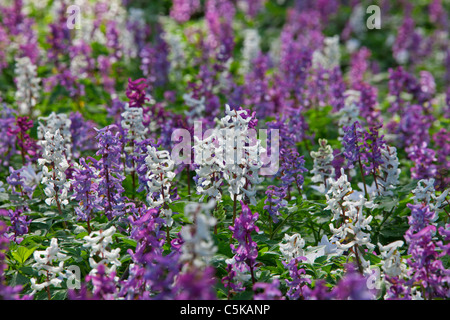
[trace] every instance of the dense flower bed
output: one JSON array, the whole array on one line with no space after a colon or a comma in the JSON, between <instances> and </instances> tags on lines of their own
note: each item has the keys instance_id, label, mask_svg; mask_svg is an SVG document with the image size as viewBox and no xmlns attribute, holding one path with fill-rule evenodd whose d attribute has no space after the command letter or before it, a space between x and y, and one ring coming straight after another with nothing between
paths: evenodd
<instances>
[{"instance_id":1,"label":"dense flower bed","mask_svg":"<svg viewBox=\"0 0 450 320\"><path fill-rule=\"evenodd\" d=\"M330 299L450 299L450 83L449 4L442 0L420 1L381 1L370 10L368 1L218 0L133 1L4 0L0 7L0 299L24 300L247 299L315 300Z\"/></svg>"}]
</instances>

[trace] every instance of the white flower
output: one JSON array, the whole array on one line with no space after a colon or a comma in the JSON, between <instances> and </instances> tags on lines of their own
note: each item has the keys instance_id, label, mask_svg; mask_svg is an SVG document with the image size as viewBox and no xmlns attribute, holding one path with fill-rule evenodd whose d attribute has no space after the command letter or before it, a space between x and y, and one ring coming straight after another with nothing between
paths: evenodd
<instances>
[{"instance_id":1,"label":"white flower","mask_svg":"<svg viewBox=\"0 0 450 320\"><path fill-rule=\"evenodd\" d=\"M234 256L230 259L226 259L225 262L228 265L232 265L233 268L231 269L235 272L235 276L234 278L236 282L240 282L244 283L250 280L251 279L251 275L247 268L238 268L237 265L235 258L235 256Z\"/></svg>"},{"instance_id":2,"label":"white flower","mask_svg":"<svg viewBox=\"0 0 450 320\"><path fill-rule=\"evenodd\" d=\"M103 264L105 267L105 272L108 274L116 270L117 266L121 266L121 262L119 261L120 253L120 248L109 250L110 245L113 243L112 237L116 231L116 228L113 226L106 230L94 231L89 235L83 238L86 242L83 246L90 249L90 256L89 261L91 268L90 274L93 275L97 273L98 265ZM94 260L94 256L100 259L99 261Z\"/></svg>"},{"instance_id":3,"label":"white flower","mask_svg":"<svg viewBox=\"0 0 450 320\"><path fill-rule=\"evenodd\" d=\"M37 135L39 140L38 144L42 145L44 139L45 141L45 136L47 133L53 135L58 130L63 140L62 144L64 148L63 152L62 152L66 160L69 161L72 155L72 138L70 129L71 125L71 121L66 114L62 113L57 114L53 111L49 116L45 117L39 117L38 119L39 123L37 131Z\"/></svg>"},{"instance_id":4,"label":"white flower","mask_svg":"<svg viewBox=\"0 0 450 320\"><path fill-rule=\"evenodd\" d=\"M288 262L292 260L293 258L297 258L303 256L304 256L304 252L303 248L305 245L305 240L303 239L302 238L300 234L296 233L290 236L286 234L283 239L286 243L280 243L279 246L281 252L284 259Z\"/></svg>"},{"instance_id":5,"label":"white flower","mask_svg":"<svg viewBox=\"0 0 450 320\"><path fill-rule=\"evenodd\" d=\"M365 216L363 212L364 208L375 208L374 202L368 200L360 193L358 199L350 198L353 191L345 173L341 168L341 177L336 181L329 179L330 189L326 195L328 205L325 209L331 210L333 214L332 221L336 221L336 226L330 223L330 229L333 234L331 242L337 245L337 249L346 250L353 249L359 251L359 260L363 268L369 267L368 262L363 259L363 247L373 250L374 246L370 241L370 235L369 231L371 230L370 223L374 217L371 215Z\"/></svg>"},{"instance_id":6,"label":"white flower","mask_svg":"<svg viewBox=\"0 0 450 320\"><path fill-rule=\"evenodd\" d=\"M24 182L27 187L32 188L38 185L39 185L40 182L42 178L42 172L37 173L31 164L29 164L25 167L23 167L24 171L23 169L20 176L24 177Z\"/></svg>"},{"instance_id":7,"label":"white flower","mask_svg":"<svg viewBox=\"0 0 450 320\"><path fill-rule=\"evenodd\" d=\"M326 37L324 40L324 46L322 50L318 50L314 51L312 58L312 64L314 68L322 67L327 70L331 70L332 69L340 64L340 58L341 56L339 46L339 37L340 36L336 35L332 37Z\"/></svg>"},{"instance_id":8,"label":"white flower","mask_svg":"<svg viewBox=\"0 0 450 320\"><path fill-rule=\"evenodd\" d=\"M319 139L319 147L318 151L311 151L310 154L313 159L313 168L310 172L314 175L311 179L312 182L320 182L319 189L320 192L325 193L329 190L329 182L327 182L330 178L334 177L335 170L331 163L334 158L333 154L333 150L330 145L326 144L328 143L326 139Z\"/></svg>"},{"instance_id":9,"label":"white flower","mask_svg":"<svg viewBox=\"0 0 450 320\"><path fill-rule=\"evenodd\" d=\"M33 254L34 260L36 261L32 266L38 273L40 275L44 275L47 280L40 284L37 284L35 278L30 279L31 287L33 290L31 294L33 295L37 292L51 285L60 286L61 282L64 277L63 266L64 268L64 260L67 260L69 257L65 254L61 252L58 246L58 242L56 238L52 238L50 245L46 250L42 251L34 251ZM56 262L59 264L56 266L52 265Z\"/></svg>"},{"instance_id":10,"label":"white flower","mask_svg":"<svg viewBox=\"0 0 450 320\"><path fill-rule=\"evenodd\" d=\"M151 208L159 207L166 203L171 203L170 193L171 183L175 176L173 170L174 166L174 162L171 158L169 152L165 150L159 151L153 146L147 146L147 157L144 159L147 167L146 180L147 178L147 200ZM166 222L168 226L172 226L172 221L171 217L172 213L171 210L167 210L163 207L161 210L162 215L166 217Z\"/></svg>"},{"instance_id":11,"label":"white flower","mask_svg":"<svg viewBox=\"0 0 450 320\"><path fill-rule=\"evenodd\" d=\"M259 170L263 165L261 157L265 150L261 145L261 140L256 138L256 131L249 129L250 116L244 118L243 114L247 114L247 110L231 110L230 106L226 105L225 116L219 120L220 125L218 137L219 143L223 152L223 175L229 186L228 190L232 198L236 197L237 201L242 198L242 193L245 193L252 205L256 204L255 191L254 187L262 182L263 178L259 177Z\"/></svg>"},{"instance_id":12,"label":"white flower","mask_svg":"<svg viewBox=\"0 0 450 320\"><path fill-rule=\"evenodd\" d=\"M377 244L380 249L381 256L383 260L383 270L386 275L390 277L399 277L406 274L406 265L402 261L400 253L399 248L403 246L404 242L400 240L384 246L379 243Z\"/></svg>"},{"instance_id":13,"label":"white flower","mask_svg":"<svg viewBox=\"0 0 450 320\"><path fill-rule=\"evenodd\" d=\"M343 250L339 249L338 248L336 244L330 242L327 236L325 235L324 234L321 240L318 244L317 246L311 246L307 247L304 251L304 256L307 260L310 263L314 263L314 261L318 258L322 256L340 256L343 252Z\"/></svg>"},{"instance_id":14,"label":"white flower","mask_svg":"<svg viewBox=\"0 0 450 320\"><path fill-rule=\"evenodd\" d=\"M205 98L203 95L199 100L194 98L192 93L186 93L188 94L183 94L183 99L185 103L189 108L189 111L186 111L185 113L189 122L192 123L192 121L201 117L202 117L206 108L205 103Z\"/></svg>"},{"instance_id":15,"label":"white flower","mask_svg":"<svg viewBox=\"0 0 450 320\"><path fill-rule=\"evenodd\" d=\"M180 257L180 261L199 267L205 266L217 251L217 249L212 238L210 228L215 226L216 219L210 215L210 211L214 208L216 202L212 199L207 203L190 203L185 206L185 215L191 219L193 223L182 228L180 234L184 242L181 249L182 253Z\"/></svg>"},{"instance_id":16,"label":"white flower","mask_svg":"<svg viewBox=\"0 0 450 320\"><path fill-rule=\"evenodd\" d=\"M247 29L243 31L244 37L244 41L242 51L242 62L240 70L242 74L246 74L250 70L253 60L257 58L257 56L260 51L260 45L261 39L256 29Z\"/></svg>"},{"instance_id":17,"label":"white flower","mask_svg":"<svg viewBox=\"0 0 450 320\"><path fill-rule=\"evenodd\" d=\"M378 185L381 189L380 191L381 195L392 195L392 189L399 184L399 178L401 170L399 168L399 161L397 155L397 151L395 147L387 146L381 148L381 153L383 162L380 166L380 175L376 177Z\"/></svg>"},{"instance_id":18,"label":"white flower","mask_svg":"<svg viewBox=\"0 0 450 320\"><path fill-rule=\"evenodd\" d=\"M40 78L37 77L36 66L32 64L32 63L29 57L22 57L20 58L16 58L16 63L15 70L17 90L15 94L15 98L18 104L19 109L19 113L23 115L31 115L33 109L36 105L40 96Z\"/></svg>"},{"instance_id":19,"label":"white flower","mask_svg":"<svg viewBox=\"0 0 450 320\"><path fill-rule=\"evenodd\" d=\"M194 136L194 146L195 162L199 166L195 169L197 177L197 192L202 195L199 201L203 201L204 197L213 198L218 202L220 202L222 197L221 186L223 182L222 172L224 165L223 159L220 155L222 154L222 148L219 142L216 129L212 134L200 140L197 136Z\"/></svg>"},{"instance_id":20,"label":"white flower","mask_svg":"<svg viewBox=\"0 0 450 320\"><path fill-rule=\"evenodd\" d=\"M147 129L143 123L143 109L138 107L129 107L128 102L125 106L125 111L121 115L122 118L121 123L122 128L126 131L126 138L128 142L124 147L125 152L132 157L138 155L135 151L135 144L145 140ZM130 173L136 170L136 163L133 168L126 166L125 167L126 172Z\"/></svg>"},{"instance_id":21,"label":"white flower","mask_svg":"<svg viewBox=\"0 0 450 320\"><path fill-rule=\"evenodd\" d=\"M338 123L339 127L338 131L339 133L339 139L341 140L344 135L343 126L349 126L358 120L359 114L359 108L360 95L361 95L360 91L354 90L348 90L344 92L345 98L345 102L344 106L338 113L339 119Z\"/></svg>"},{"instance_id":22,"label":"white flower","mask_svg":"<svg viewBox=\"0 0 450 320\"><path fill-rule=\"evenodd\" d=\"M66 179L65 172L69 166L64 155L65 150L65 142L58 128L54 133L47 131L44 136L44 140L40 141L40 143L43 147L42 158L38 159L38 164L42 166L42 178L41 183L46 185L44 192L48 198L44 201L49 205L54 204L64 205L68 205L67 194L71 184Z\"/></svg>"},{"instance_id":23,"label":"white flower","mask_svg":"<svg viewBox=\"0 0 450 320\"><path fill-rule=\"evenodd\" d=\"M343 214L342 204L353 191L350 184L347 179L347 176L341 167L341 177L337 180L330 178L328 180L329 189L326 195L326 201L328 205L325 210L329 209L333 214L332 221L340 218Z\"/></svg>"},{"instance_id":24,"label":"white flower","mask_svg":"<svg viewBox=\"0 0 450 320\"><path fill-rule=\"evenodd\" d=\"M445 202L448 195L450 191L450 189L445 190L438 196L436 196L434 185L435 179L431 178L429 179L422 179L417 182L417 187L411 191L414 195L412 198L415 204L422 203L429 206L430 211L434 211L437 213L441 211L447 204ZM435 218L437 219L437 214Z\"/></svg>"}]
</instances>

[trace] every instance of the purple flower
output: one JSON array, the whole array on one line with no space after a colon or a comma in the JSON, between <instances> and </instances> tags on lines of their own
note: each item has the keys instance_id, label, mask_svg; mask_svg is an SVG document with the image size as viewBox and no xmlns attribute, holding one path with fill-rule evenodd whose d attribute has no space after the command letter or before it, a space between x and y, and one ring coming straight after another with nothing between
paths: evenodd
<instances>
[{"instance_id":1,"label":"purple flower","mask_svg":"<svg viewBox=\"0 0 450 320\"><path fill-rule=\"evenodd\" d=\"M383 126L381 125L373 127L370 127L369 130L364 132L363 145L364 151L366 156L367 162L363 164L364 169L366 175L373 173L374 174L379 170L380 165L384 163L382 159L381 149L386 145L386 143L382 136L379 135L379 129Z\"/></svg>"},{"instance_id":2,"label":"purple flower","mask_svg":"<svg viewBox=\"0 0 450 320\"><path fill-rule=\"evenodd\" d=\"M149 85L150 91L156 87L160 87L167 83L170 64L167 57L169 49L167 44L161 35L162 31L160 31L160 27L157 29L158 33L156 36L155 44L145 44L140 51L139 55L141 60L140 68Z\"/></svg>"},{"instance_id":3,"label":"purple flower","mask_svg":"<svg viewBox=\"0 0 450 320\"><path fill-rule=\"evenodd\" d=\"M140 78L133 81L130 77L130 79L128 79L128 86L126 90L126 95L129 100L130 100L129 105L131 107L143 107L145 103L150 99L146 97L146 90L147 86L146 79L142 78Z\"/></svg>"},{"instance_id":4,"label":"purple flower","mask_svg":"<svg viewBox=\"0 0 450 320\"><path fill-rule=\"evenodd\" d=\"M358 90L360 93L360 98L359 107L360 105L359 113L360 117L364 119L368 126L375 126L382 122L381 111L377 108L378 104L377 97L377 93L378 93L376 88L364 82L359 83L355 84L355 90Z\"/></svg>"},{"instance_id":5,"label":"purple flower","mask_svg":"<svg viewBox=\"0 0 450 320\"><path fill-rule=\"evenodd\" d=\"M179 273L181 268L179 261L179 253L175 251L163 256L163 246L165 242L166 236L162 228L165 224L164 220L159 217L159 213L157 209L138 208L134 214L128 217L129 222L132 227L130 237L137 242L135 251L127 250L134 262L134 266L130 270L128 278L123 282L120 295L124 296L128 299L174 299L177 290L174 286L175 280Z\"/></svg>"},{"instance_id":6,"label":"purple flower","mask_svg":"<svg viewBox=\"0 0 450 320\"><path fill-rule=\"evenodd\" d=\"M176 285L177 294L175 297L176 300L214 300L217 298L214 289L214 285L216 281L214 275L215 271L213 267L208 267L204 269L193 268L185 272L184 272L177 276L175 287Z\"/></svg>"},{"instance_id":7,"label":"purple flower","mask_svg":"<svg viewBox=\"0 0 450 320\"><path fill-rule=\"evenodd\" d=\"M258 117L264 118L271 115L274 111L274 105L267 93L269 90L269 78L266 74L270 66L270 60L268 56L261 53L252 61L252 68L245 76L245 81L243 91L244 99L243 101L245 105L253 107L256 112Z\"/></svg>"},{"instance_id":8,"label":"purple flower","mask_svg":"<svg viewBox=\"0 0 450 320\"><path fill-rule=\"evenodd\" d=\"M77 201L79 201L79 206L75 207L75 212L79 219L86 221L92 220L94 213L102 210L100 203L100 199L98 196L98 189L99 185L96 181L97 176L94 167L89 165L84 158L80 158L79 161L80 165L75 167L73 174L72 188L74 192L72 197Z\"/></svg>"},{"instance_id":9,"label":"purple flower","mask_svg":"<svg viewBox=\"0 0 450 320\"><path fill-rule=\"evenodd\" d=\"M330 100L330 104L333 108L333 111L336 112L340 111L345 105L345 97L346 85L343 80L342 73L338 66L330 71L329 78L329 82Z\"/></svg>"},{"instance_id":10,"label":"purple flower","mask_svg":"<svg viewBox=\"0 0 450 320\"><path fill-rule=\"evenodd\" d=\"M283 199L286 197L286 188L282 186L283 187L278 187L270 185L265 192L267 197L264 203L265 205L263 209L268 211L270 216L271 216L274 223L278 223L278 218L281 214L280 209L286 206L287 202Z\"/></svg>"},{"instance_id":11,"label":"purple flower","mask_svg":"<svg viewBox=\"0 0 450 320\"><path fill-rule=\"evenodd\" d=\"M311 281L305 277L306 272L303 268L299 268L298 266L302 260L307 259L303 257L298 258L294 258L288 263L282 262L289 271L289 275L292 280L285 279L287 285L289 289L286 295L291 300L296 300L304 298L304 290Z\"/></svg>"},{"instance_id":12,"label":"purple flower","mask_svg":"<svg viewBox=\"0 0 450 320\"><path fill-rule=\"evenodd\" d=\"M432 239L436 231L436 227L432 225L428 225L419 231L414 232L415 225L411 225L411 228L405 233L405 239L409 245L408 252L412 257L407 259L407 263L410 267L409 278L406 285L413 286L420 284L424 289L425 298L430 299L436 297L449 298L450 270L444 268L442 261L438 259L439 255L436 244Z\"/></svg>"},{"instance_id":13,"label":"purple flower","mask_svg":"<svg viewBox=\"0 0 450 320\"><path fill-rule=\"evenodd\" d=\"M91 282L93 286L92 293L92 300L115 300L117 296L117 292L116 283L114 279L116 274L114 271L109 274L106 273L105 267L102 263L97 266L97 271L95 275L89 275L85 277L86 282Z\"/></svg>"},{"instance_id":14,"label":"purple flower","mask_svg":"<svg viewBox=\"0 0 450 320\"><path fill-rule=\"evenodd\" d=\"M114 216L122 214L123 202L123 198L122 194L125 190L122 186L122 182L125 178L122 176L123 168L120 157L122 150L119 133L116 125L111 125L101 129L95 129L97 132L98 150L96 154L101 157L99 160L93 163L94 167L99 170L98 175L99 176L98 195L101 199L100 203L104 210L105 215L111 220ZM115 134L111 131L116 130Z\"/></svg>"},{"instance_id":15,"label":"purple flower","mask_svg":"<svg viewBox=\"0 0 450 320\"><path fill-rule=\"evenodd\" d=\"M315 281L314 288L311 289L310 287L306 286L303 289L303 297L307 300L330 300L334 299L334 293L326 286L326 282L321 279L319 279Z\"/></svg>"},{"instance_id":16,"label":"purple flower","mask_svg":"<svg viewBox=\"0 0 450 320\"><path fill-rule=\"evenodd\" d=\"M417 204L418 205L407 204L407 206L411 211L411 215L407 218L410 226L410 232L417 232L421 230L432 223L437 218L434 212L429 210L429 208L427 205Z\"/></svg>"},{"instance_id":17,"label":"purple flower","mask_svg":"<svg viewBox=\"0 0 450 320\"><path fill-rule=\"evenodd\" d=\"M189 20L192 15L193 14L200 9L201 5L200 0L174 0L172 6L170 10L170 15L173 19L179 23L183 23Z\"/></svg>"},{"instance_id":18,"label":"purple flower","mask_svg":"<svg viewBox=\"0 0 450 320\"><path fill-rule=\"evenodd\" d=\"M253 289L255 293L253 297L254 300L285 300L285 298L279 288L280 284L280 283L279 279L273 279L271 283L266 283L258 282L254 284Z\"/></svg>"},{"instance_id":19,"label":"purple flower","mask_svg":"<svg viewBox=\"0 0 450 320\"><path fill-rule=\"evenodd\" d=\"M406 149L409 158L413 161L414 165L411 169L411 177L418 180L423 179L427 179L432 178L436 175L437 169L434 163L437 160L435 156L435 151L427 147L427 142L423 142L419 145L414 145Z\"/></svg>"},{"instance_id":20,"label":"purple flower","mask_svg":"<svg viewBox=\"0 0 450 320\"><path fill-rule=\"evenodd\" d=\"M9 239L19 244L24 238L20 236L26 235L28 232L28 227L32 220L28 217L23 215L23 209L19 207L15 209L4 210L6 209L0 209L3 213L5 215L9 216L10 220L11 226L7 227L7 231L12 233Z\"/></svg>"},{"instance_id":21,"label":"purple flower","mask_svg":"<svg viewBox=\"0 0 450 320\"><path fill-rule=\"evenodd\" d=\"M296 150L292 149L282 149L280 153L280 160L281 164L280 169L280 177L282 181L281 185L289 189L294 182L295 184L300 195L301 195L301 191L304 180L303 173L309 171L304 167L305 163L304 156L300 156Z\"/></svg>"},{"instance_id":22,"label":"purple flower","mask_svg":"<svg viewBox=\"0 0 450 320\"><path fill-rule=\"evenodd\" d=\"M71 122L70 129L72 144L72 151L74 158L78 158L82 151L91 150L93 149L91 141L95 138L95 132L94 128L95 124L92 120L85 121L82 115L78 112L72 112L69 117Z\"/></svg>"},{"instance_id":23,"label":"purple flower","mask_svg":"<svg viewBox=\"0 0 450 320\"><path fill-rule=\"evenodd\" d=\"M368 59L369 59L371 55L371 51L365 47L359 48L359 50L352 54L351 58L349 75L349 79L352 87L358 90L355 85L359 84L364 82L364 75L369 67L369 63Z\"/></svg>"},{"instance_id":24,"label":"purple flower","mask_svg":"<svg viewBox=\"0 0 450 320\"><path fill-rule=\"evenodd\" d=\"M33 121L26 117L18 117L14 127L10 126L7 130L7 135L10 137L14 137L16 138L11 140L15 140L20 151L21 156L22 160L22 164L25 165L31 161L37 159L39 147L36 142L27 132L29 130L33 127Z\"/></svg>"},{"instance_id":25,"label":"purple flower","mask_svg":"<svg viewBox=\"0 0 450 320\"><path fill-rule=\"evenodd\" d=\"M354 168L355 162L360 161L363 155L362 152L362 145L361 147L362 137L361 126L357 120L352 125L348 126L344 126L343 130L345 134L344 135L342 143L343 145L343 151L342 153L347 160L346 168Z\"/></svg>"},{"instance_id":26,"label":"purple flower","mask_svg":"<svg viewBox=\"0 0 450 320\"><path fill-rule=\"evenodd\" d=\"M228 263L226 269L227 275L222 278L222 282L225 288L228 288L228 299L230 299L232 294L241 292L245 290L245 287L244 287L242 282L237 280L237 273L235 269L235 265L232 263Z\"/></svg>"},{"instance_id":27,"label":"purple flower","mask_svg":"<svg viewBox=\"0 0 450 320\"><path fill-rule=\"evenodd\" d=\"M373 293L368 289L367 283L367 279L358 272L356 267L350 264L346 264L346 273L344 276L332 290L336 300L372 300L374 297Z\"/></svg>"},{"instance_id":28,"label":"purple flower","mask_svg":"<svg viewBox=\"0 0 450 320\"><path fill-rule=\"evenodd\" d=\"M0 219L0 300L20 300L19 294L22 290L22 286L18 285L13 287L7 285L4 272L8 267L6 263L6 253L9 248L9 240L6 234L8 232L8 228L5 222ZM4 209L0 209L0 217L9 215L8 211Z\"/></svg>"},{"instance_id":29,"label":"purple flower","mask_svg":"<svg viewBox=\"0 0 450 320\"><path fill-rule=\"evenodd\" d=\"M256 259L258 255L257 243L252 240L251 233L254 231L258 233L259 229L256 225L259 216L258 212L252 213L248 206L241 201L242 212L235 220L234 226L229 226L229 228L232 232L232 238L238 241L238 247L231 243L230 247L235 256L236 265L240 271L250 270L252 277L253 282L254 280L254 276L253 272L256 265Z\"/></svg>"},{"instance_id":30,"label":"purple flower","mask_svg":"<svg viewBox=\"0 0 450 320\"><path fill-rule=\"evenodd\" d=\"M433 140L436 150L440 150L437 153L437 164L436 189L443 191L450 186L450 132L444 128L441 128L438 132L433 135Z\"/></svg>"}]
</instances>

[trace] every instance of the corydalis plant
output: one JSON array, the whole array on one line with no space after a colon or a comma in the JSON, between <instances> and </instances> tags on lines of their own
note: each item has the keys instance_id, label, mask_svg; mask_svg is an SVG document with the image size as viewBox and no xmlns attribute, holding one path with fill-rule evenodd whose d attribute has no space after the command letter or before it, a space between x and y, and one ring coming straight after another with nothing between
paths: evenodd
<instances>
[{"instance_id":1,"label":"corydalis plant","mask_svg":"<svg viewBox=\"0 0 450 320\"><path fill-rule=\"evenodd\" d=\"M219 142L223 147L223 160L224 165L223 169L224 179L228 182L229 186L228 190L235 204L242 199L243 193L250 203L256 205L256 190L255 186L262 182L263 178L259 177L259 170L263 165L261 157L261 153L265 151L261 145L261 141L257 139L255 130L249 131L255 124L254 113L252 116L248 110L231 110L230 106L226 104L225 117L220 119L219 136ZM235 218L235 209L234 213Z\"/></svg>"},{"instance_id":2,"label":"corydalis plant","mask_svg":"<svg viewBox=\"0 0 450 320\"><path fill-rule=\"evenodd\" d=\"M266 193L267 197L264 202L265 206L262 209L267 210L274 223L278 223L278 217L281 216L281 210L287 205L287 201L284 199L287 194L285 187L278 187L270 185L265 193Z\"/></svg>"},{"instance_id":3,"label":"corydalis plant","mask_svg":"<svg viewBox=\"0 0 450 320\"><path fill-rule=\"evenodd\" d=\"M90 220L94 219L94 213L102 210L100 204L100 199L98 196L98 192L97 173L94 167L86 162L85 158L80 158L79 163L75 163L73 176L77 178L71 181L73 190L74 192L72 198L80 203L75 209L75 212L80 220L87 221L88 233L91 232Z\"/></svg>"},{"instance_id":4,"label":"corydalis plant","mask_svg":"<svg viewBox=\"0 0 450 320\"><path fill-rule=\"evenodd\" d=\"M333 157L333 150L326 139L319 139L319 147L318 151L311 151L311 156L314 162L312 171L310 172L314 175L311 179L312 182L320 183L319 187L319 191L325 193L329 190L328 179L334 177L335 171L334 167L332 165Z\"/></svg>"},{"instance_id":5,"label":"corydalis plant","mask_svg":"<svg viewBox=\"0 0 450 320\"><path fill-rule=\"evenodd\" d=\"M71 120L66 114L62 113L58 113L52 112L49 116L45 117L39 117L38 122L37 135L40 140L44 139L46 133L54 134L58 129L63 141L64 150L63 154L67 162L70 162L72 155L72 147L71 124Z\"/></svg>"},{"instance_id":6,"label":"corydalis plant","mask_svg":"<svg viewBox=\"0 0 450 320\"><path fill-rule=\"evenodd\" d=\"M121 123L121 127L124 132L123 142L123 146L125 153L126 168L125 169L126 173L130 173L132 177L133 189L133 193L136 188L136 183L135 179L136 173L136 162L135 160L138 155L135 151L136 147L136 144L144 140L146 135L147 129L143 123L143 108L139 107L130 107L126 105L125 110L121 115L122 119Z\"/></svg>"},{"instance_id":7,"label":"corydalis plant","mask_svg":"<svg viewBox=\"0 0 450 320\"><path fill-rule=\"evenodd\" d=\"M215 226L216 219L210 215L210 211L215 207L215 201L213 200L205 204L197 203L186 204L184 211L187 217L191 219L192 223L183 227L180 233L183 243L181 249L180 261L184 264L183 269L187 270L192 267L197 268L202 268L209 264L217 249L213 241L210 228Z\"/></svg>"},{"instance_id":8,"label":"corydalis plant","mask_svg":"<svg viewBox=\"0 0 450 320\"><path fill-rule=\"evenodd\" d=\"M64 261L69 258L66 254L62 253L59 247L57 238L52 238L49 247L43 251L34 251L33 255L35 262L33 266L40 276L44 276L45 280L41 283L37 283L38 279L34 278L30 279L32 291L31 295L33 295L44 288L47 292L48 300L51 300L50 286L61 287L62 279L66 276L63 268L64 266ZM58 266L54 266L56 262Z\"/></svg>"},{"instance_id":9,"label":"corydalis plant","mask_svg":"<svg viewBox=\"0 0 450 320\"><path fill-rule=\"evenodd\" d=\"M169 152L165 150L160 151L151 145L147 147L147 155L145 159L145 163L147 168L146 177L145 177L147 184L147 200L150 208L159 208L161 215L165 218L167 226L170 227L173 222L171 209L167 205L173 201L171 192L172 182L175 176L173 170L174 166L174 162L171 158Z\"/></svg>"},{"instance_id":10,"label":"corydalis plant","mask_svg":"<svg viewBox=\"0 0 450 320\"><path fill-rule=\"evenodd\" d=\"M124 191L122 184L124 177L122 176L123 168L122 164L120 160L120 155L122 150L122 146L120 142L120 136L119 132L114 133L112 132L118 128L114 124L101 129L95 129L97 132L97 137L96 135L98 150L95 155L100 156L99 160L92 163L97 171L98 181L98 195L100 198L100 204L102 207L106 216L111 219L115 216L119 216L123 213L122 211L124 203L122 194Z\"/></svg>"},{"instance_id":11,"label":"corydalis plant","mask_svg":"<svg viewBox=\"0 0 450 320\"><path fill-rule=\"evenodd\" d=\"M83 238L85 242L84 247L89 249L90 253L89 258L89 264L92 269L89 273L90 276L97 274L100 266L104 266L104 272L107 274L111 274L115 272L117 267L121 266L121 262L119 261L120 253L120 248L113 249L109 247L113 243L112 236L116 233L116 228L113 226L106 230L93 231L89 235ZM118 280L117 278L114 280Z\"/></svg>"},{"instance_id":12,"label":"corydalis plant","mask_svg":"<svg viewBox=\"0 0 450 320\"><path fill-rule=\"evenodd\" d=\"M241 272L250 272L252 283L255 283L255 277L256 259L258 255L257 243L252 239L251 232L259 232L259 228L255 225L259 216L258 212L252 213L248 206L241 202L242 213L236 218L234 226L230 226L229 228L233 233L233 239L237 240L238 246L232 244L230 245L231 249L234 254L234 259L236 264L236 268Z\"/></svg>"},{"instance_id":13,"label":"corydalis plant","mask_svg":"<svg viewBox=\"0 0 450 320\"><path fill-rule=\"evenodd\" d=\"M60 133L59 128L53 133L47 131L44 136L44 140L40 141L43 148L42 157L38 159L38 163L42 168L43 177L41 183L47 186L44 190L46 197L47 197L45 201L48 205L56 204L61 215L62 213L61 206L65 206L69 203L68 198L68 192L70 187L70 183L66 178L66 170L70 167L64 155L66 150L66 146L65 141Z\"/></svg>"},{"instance_id":14,"label":"corydalis plant","mask_svg":"<svg viewBox=\"0 0 450 320\"><path fill-rule=\"evenodd\" d=\"M370 223L373 217L370 215L367 216L363 213L365 208L374 208L373 202L367 200L361 195L356 199L351 198L353 191L350 184L347 179L347 176L341 168L341 177L337 180L329 179L330 188L326 195L328 206L324 209L329 209L333 214L332 220L337 225L330 224L330 229L333 234L331 242L337 245L338 249L347 250L354 254L358 268L361 274L369 266L369 262L364 259L363 254L364 254L363 247L367 247L369 249L373 249L374 245L370 243Z\"/></svg>"},{"instance_id":15,"label":"corydalis plant","mask_svg":"<svg viewBox=\"0 0 450 320\"><path fill-rule=\"evenodd\" d=\"M36 114L38 110L33 110L37 103L40 97L40 79L41 78L37 77L36 67L31 61L29 57L25 56L26 57L16 58L15 74L16 76L15 80L17 88L17 90L15 94L15 98L18 105L20 114L30 116Z\"/></svg>"},{"instance_id":16,"label":"corydalis plant","mask_svg":"<svg viewBox=\"0 0 450 320\"><path fill-rule=\"evenodd\" d=\"M16 142L19 149L22 161L22 165L26 166L25 165L31 161L35 160L39 150L39 147L36 141L30 136L28 132L33 126L33 121L26 117L17 117L16 123L14 127L9 127L7 133L8 137L15 137Z\"/></svg>"}]
</instances>

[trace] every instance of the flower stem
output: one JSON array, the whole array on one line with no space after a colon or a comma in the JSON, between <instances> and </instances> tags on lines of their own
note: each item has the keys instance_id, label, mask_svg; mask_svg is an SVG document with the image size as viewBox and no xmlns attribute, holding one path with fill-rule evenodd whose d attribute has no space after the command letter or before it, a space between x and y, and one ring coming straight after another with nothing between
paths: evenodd
<instances>
[{"instance_id":1,"label":"flower stem","mask_svg":"<svg viewBox=\"0 0 450 320\"><path fill-rule=\"evenodd\" d=\"M360 157L358 157L359 166L361 174L362 180L364 186L365 198L366 196L367 200L370 200L369 197L367 190L367 188L366 184L365 177L361 161Z\"/></svg>"}]
</instances>

